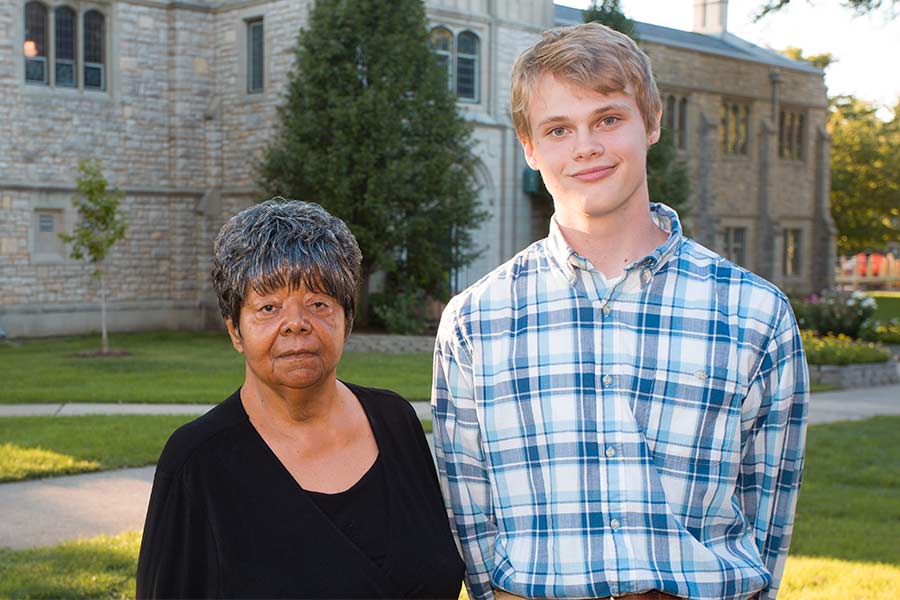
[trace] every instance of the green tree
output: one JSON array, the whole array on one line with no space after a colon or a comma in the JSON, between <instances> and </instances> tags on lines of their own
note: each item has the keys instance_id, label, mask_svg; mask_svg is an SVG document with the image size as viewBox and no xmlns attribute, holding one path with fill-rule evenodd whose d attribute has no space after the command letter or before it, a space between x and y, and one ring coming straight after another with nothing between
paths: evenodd
<instances>
[{"instance_id":1,"label":"green tree","mask_svg":"<svg viewBox=\"0 0 900 600\"><path fill-rule=\"evenodd\" d=\"M817 68L824 70L838 60L830 53L823 53L815 55L804 56L802 48L790 46L779 51L783 55L794 60L807 62Z\"/></svg>"},{"instance_id":2,"label":"green tree","mask_svg":"<svg viewBox=\"0 0 900 600\"><path fill-rule=\"evenodd\" d=\"M647 158L647 174L650 199L655 202L662 202L675 209L683 217L688 211L688 200L690 192L690 185L686 164L678 158L674 138L674 132L663 126L659 141L649 150ZM619 0L592 0L591 6L583 12L584 22L598 22L627 35L636 41L639 41L633 20L629 19L621 10Z\"/></svg>"},{"instance_id":3,"label":"green tree","mask_svg":"<svg viewBox=\"0 0 900 600\"><path fill-rule=\"evenodd\" d=\"M357 238L363 254L363 288L360 300L361 321L368 316L368 278L374 271L386 271L390 293L384 295L393 308L415 305L407 300L423 293L440 299L449 296L449 272L475 259L472 232L484 214L479 210L474 175L476 160L472 152L471 128L457 111L455 96L448 89L447 74L431 50L422 0L317 0L309 15L308 28L299 33L294 69L289 76L286 100L280 111L280 127L260 166L260 183L269 193L316 202L346 222Z\"/></svg>"},{"instance_id":4,"label":"green tree","mask_svg":"<svg viewBox=\"0 0 900 600\"><path fill-rule=\"evenodd\" d=\"M70 256L77 260L87 260L94 268L92 275L97 279L100 293L101 317L101 350L104 354L109 352L109 346L107 326L107 284L106 259L111 248L124 237L128 224L120 209L123 192L108 190L108 183L103 175L100 162L96 160L83 160L79 162L76 184L80 195L73 196L72 203L80 217L71 234L58 235L64 243L71 245Z\"/></svg>"},{"instance_id":5,"label":"green tree","mask_svg":"<svg viewBox=\"0 0 900 600\"><path fill-rule=\"evenodd\" d=\"M877 106L850 96L840 96L832 99L828 127L831 138L831 209L838 232L838 248L840 253L847 254L868 250L885 250L889 243L900 243L900 100L894 108L892 118L884 122L876 116Z\"/></svg>"},{"instance_id":6,"label":"green tree","mask_svg":"<svg viewBox=\"0 0 900 600\"><path fill-rule=\"evenodd\" d=\"M659 141L650 148L647 157L647 171L649 195L652 202L661 202L675 209L682 217L689 212L688 199L690 191L690 183L686 165L677 155L673 132L666 127L662 127Z\"/></svg>"},{"instance_id":7,"label":"green tree","mask_svg":"<svg viewBox=\"0 0 900 600\"><path fill-rule=\"evenodd\" d=\"M590 7L583 11L583 22L598 22L624 34L637 41L638 39L635 29L634 22L625 15L621 9L619 0L592 0Z\"/></svg>"},{"instance_id":8,"label":"green tree","mask_svg":"<svg viewBox=\"0 0 900 600\"><path fill-rule=\"evenodd\" d=\"M887 6L886 14L888 19L892 19L897 16L896 7L900 0L890 0L886 2L885 0L843 0L842 4L847 8L859 15L868 14ZM754 20L758 21L770 14L780 11L790 4L792 0L767 0L755 15Z\"/></svg>"}]
</instances>

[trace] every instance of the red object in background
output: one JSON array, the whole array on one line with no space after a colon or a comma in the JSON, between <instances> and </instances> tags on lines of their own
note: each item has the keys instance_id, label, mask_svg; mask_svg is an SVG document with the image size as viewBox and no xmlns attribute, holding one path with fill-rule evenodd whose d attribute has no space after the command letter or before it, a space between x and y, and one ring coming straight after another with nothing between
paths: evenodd
<instances>
[{"instance_id":1,"label":"red object in background","mask_svg":"<svg viewBox=\"0 0 900 600\"><path fill-rule=\"evenodd\" d=\"M867 266L867 258L865 253L859 253L855 256L858 270L860 276L866 276Z\"/></svg>"},{"instance_id":2,"label":"red object in background","mask_svg":"<svg viewBox=\"0 0 900 600\"><path fill-rule=\"evenodd\" d=\"M874 253L867 257L866 253L858 253L855 257L857 264L859 275L865 277L875 277L879 275L884 257L882 254Z\"/></svg>"}]
</instances>

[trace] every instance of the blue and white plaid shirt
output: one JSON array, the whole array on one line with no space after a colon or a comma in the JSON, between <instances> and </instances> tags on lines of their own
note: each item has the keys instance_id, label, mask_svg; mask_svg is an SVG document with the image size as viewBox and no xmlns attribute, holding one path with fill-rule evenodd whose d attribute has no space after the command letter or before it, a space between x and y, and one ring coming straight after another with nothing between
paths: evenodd
<instances>
[{"instance_id":1,"label":"blue and white plaid shirt","mask_svg":"<svg viewBox=\"0 0 900 600\"><path fill-rule=\"evenodd\" d=\"M652 253L628 266L624 278L607 289L599 272L570 248L553 221L550 233L450 301L443 315L436 343L433 386L434 436L440 476L453 528L468 567L467 584L473 599L491 598L493 588L536 598L594 598L656 590L691 599L739 599L764 589L760 597L775 597L786 557L803 464L809 380L799 334L788 300L776 287L683 236L676 213L655 203L651 215L669 239Z\"/></svg>"}]
</instances>

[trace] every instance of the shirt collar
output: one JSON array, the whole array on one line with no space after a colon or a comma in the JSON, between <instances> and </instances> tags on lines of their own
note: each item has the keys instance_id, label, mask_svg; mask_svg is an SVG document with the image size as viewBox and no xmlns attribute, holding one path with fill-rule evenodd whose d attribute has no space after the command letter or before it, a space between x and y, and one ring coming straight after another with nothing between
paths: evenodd
<instances>
[{"instance_id":1,"label":"shirt collar","mask_svg":"<svg viewBox=\"0 0 900 600\"><path fill-rule=\"evenodd\" d=\"M668 234L667 239L649 254L642 258L635 261L626 267L626 271L640 265L654 273L674 255L683 240L682 230L679 218L675 210L661 203L650 203L650 214L655 225ZM577 269L588 270L592 268L588 260L580 255L568 244L559 228L555 215L551 219L547 241L548 254L557 262L571 284L577 280Z\"/></svg>"}]
</instances>

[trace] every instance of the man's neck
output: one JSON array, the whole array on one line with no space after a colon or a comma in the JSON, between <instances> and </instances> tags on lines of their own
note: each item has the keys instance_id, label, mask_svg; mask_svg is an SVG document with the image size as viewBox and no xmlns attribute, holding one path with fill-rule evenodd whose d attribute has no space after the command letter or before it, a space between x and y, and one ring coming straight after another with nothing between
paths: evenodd
<instances>
[{"instance_id":1,"label":"man's neck","mask_svg":"<svg viewBox=\"0 0 900 600\"><path fill-rule=\"evenodd\" d=\"M569 245L581 256L589 260L593 266L608 278L613 278L622 274L627 265L649 254L666 240L667 234L656 225L651 216L648 204L642 204L632 209L598 217L562 215L558 214L554 217L563 236Z\"/></svg>"}]
</instances>

